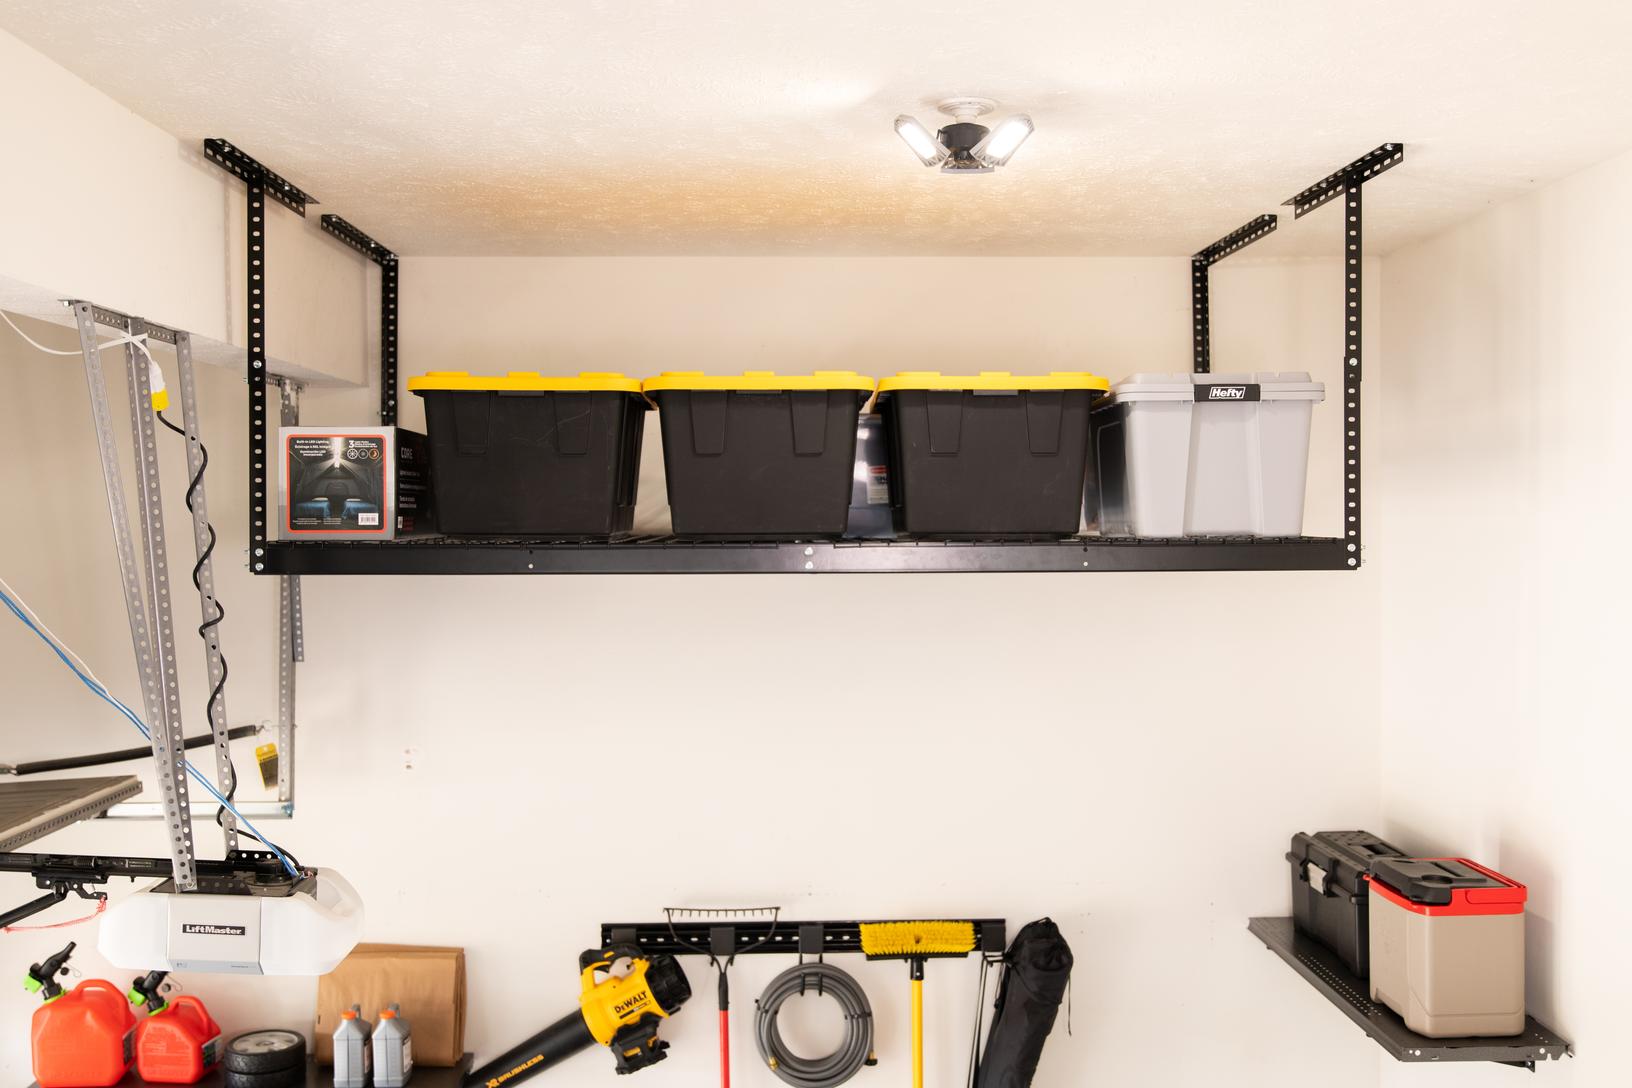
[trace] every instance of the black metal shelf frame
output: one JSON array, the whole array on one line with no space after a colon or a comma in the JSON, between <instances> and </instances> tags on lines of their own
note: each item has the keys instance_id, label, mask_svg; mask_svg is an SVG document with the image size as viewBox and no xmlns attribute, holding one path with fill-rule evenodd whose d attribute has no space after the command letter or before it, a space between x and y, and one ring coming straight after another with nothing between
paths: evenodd
<instances>
[{"instance_id":1,"label":"black metal shelf frame","mask_svg":"<svg viewBox=\"0 0 1632 1088\"><path fill-rule=\"evenodd\" d=\"M1248 930L1353 1021L1397 1061L1417 1063L1444 1062L1492 1062L1534 1070L1536 1062L1562 1058L1571 1054L1571 1044L1529 1016L1522 1034L1512 1037L1431 1038L1411 1031L1394 1011L1370 1001L1368 983L1354 975L1335 953L1313 939L1298 933L1291 918L1250 918Z\"/></svg>"},{"instance_id":2,"label":"black metal shelf frame","mask_svg":"<svg viewBox=\"0 0 1632 1088\"><path fill-rule=\"evenodd\" d=\"M381 272L380 353L380 398L379 419L382 426L394 426L397 420L398 378L398 345L397 322L398 292L398 259L397 255L339 216L332 214L322 214L319 225L323 231L377 264Z\"/></svg>"},{"instance_id":3,"label":"black metal shelf frame","mask_svg":"<svg viewBox=\"0 0 1632 1088\"><path fill-rule=\"evenodd\" d=\"M260 574L714 573L1325 570L1358 569L1362 552L1361 405L1362 248L1361 193L1363 184L1403 161L1403 144L1386 143L1288 199L1297 219L1346 193L1344 306L1342 536L1334 538L1233 538L1163 541L1085 537L1046 541L693 541L637 536L598 542L539 539L424 538L385 542L276 541L269 538L266 521L271 489L266 411L265 200L268 196L300 215L317 200L223 139L205 140L206 157L245 182L249 193L247 229L250 432L250 569ZM321 229L379 266L382 272L380 421L395 424L398 404L398 259L395 253L337 215L324 214ZM1194 370L1206 374L1211 370L1209 268L1278 229L1276 215L1261 215L1193 255L1191 281Z\"/></svg>"}]
</instances>

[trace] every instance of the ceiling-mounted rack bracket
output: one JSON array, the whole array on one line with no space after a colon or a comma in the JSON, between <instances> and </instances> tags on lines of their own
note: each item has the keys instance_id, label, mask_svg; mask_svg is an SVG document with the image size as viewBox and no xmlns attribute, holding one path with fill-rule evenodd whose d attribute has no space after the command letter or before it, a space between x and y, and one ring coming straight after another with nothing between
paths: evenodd
<instances>
[{"instance_id":1,"label":"ceiling-mounted rack bracket","mask_svg":"<svg viewBox=\"0 0 1632 1088\"><path fill-rule=\"evenodd\" d=\"M246 380L249 391L249 566L252 573L264 573L269 533L268 509L272 507L268 453L267 384L269 376L266 342L266 294L267 252L265 222L265 200L269 196L304 218L307 205L319 202L227 141L217 138L204 139L205 156L246 183L246 282L247 304L246 335L247 345Z\"/></svg>"},{"instance_id":2,"label":"ceiling-mounted rack bracket","mask_svg":"<svg viewBox=\"0 0 1632 1088\"><path fill-rule=\"evenodd\" d=\"M264 193L302 217L306 215L307 205L320 203L318 199L305 192L224 139L206 138L203 142L205 155L212 161L249 184L263 187Z\"/></svg>"},{"instance_id":3,"label":"ceiling-mounted rack bracket","mask_svg":"<svg viewBox=\"0 0 1632 1088\"><path fill-rule=\"evenodd\" d=\"M1192 298L1193 366L1196 373L1210 373L1210 327L1209 270L1212 265L1275 231L1278 225L1278 217L1272 213L1259 216L1192 255Z\"/></svg>"},{"instance_id":4,"label":"ceiling-mounted rack bracket","mask_svg":"<svg viewBox=\"0 0 1632 1088\"><path fill-rule=\"evenodd\" d=\"M1362 563L1362 411L1361 382L1363 375L1363 246L1362 185L1404 161L1404 144L1393 142L1383 144L1286 200L1297 219L1342 195L1346 197L1343 239L1343 331L1345 348L1341 364L1343 397L1342 458L1343 543L1348 567L1356 570Z\"/></svg>"},{"instance_id":5,"label":"ceiling-mounted rack bracket","mask_svg":"<svg viewBox=\"0 0 1632 1088\"><path fill-rule=\"evenodd\" d=\"M323 231L378 265L381 271L380 356L380 396L379 419L383 426L395 425L397 417L398 379L398 352L397 319L399 267L396 254L338 215L324 213L320 218L320 226Z\"/></svg>"},{"instance_id":6,"label":"ceiling-mounted rack bracket","mask_svg":"<svg viewBox=\"0 0 1632 1088\"><path fill-rule=\"evenodd\" d=\"M382 244L375 240L340 216L332 213L323 213L319 220L322 231L337 239L360 254L377 263L396 259L396 255Z\"/></svg>"},{"instance_id":7,"label":"ceiling-mounted rack bracket","mask_svg":"<svg viewBox=\"0 0 1632 1088\"><path fill-rule=\"evenodd\" d=\"M1403 161L1404 145L1399 143L1386 143L1308 187L1283 203L1294 209L1294 218L1300 218L1350 189L1372 179Z\"/></svg>"}]
</instances>

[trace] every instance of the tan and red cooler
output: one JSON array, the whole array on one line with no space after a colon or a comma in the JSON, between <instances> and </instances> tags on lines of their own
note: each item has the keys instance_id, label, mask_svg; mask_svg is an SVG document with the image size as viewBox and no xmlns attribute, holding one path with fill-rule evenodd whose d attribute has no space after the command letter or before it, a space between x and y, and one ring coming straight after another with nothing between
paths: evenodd
<instances>
[{"instance_id":1,"label":"tan and red cooler","mask_svg":"<svg viewBox=\"0 0 1632 1088\"><path fill-rule=\"evenodd\" d=\"M1396 1011L1411 1030L1428 1037L1507 1036L1523 1033L1525 1021L1524 912L1527 893L1524 885L1466 859L1377 858L1370 871L1370 998Z\"/></svg>"}]
</instances>

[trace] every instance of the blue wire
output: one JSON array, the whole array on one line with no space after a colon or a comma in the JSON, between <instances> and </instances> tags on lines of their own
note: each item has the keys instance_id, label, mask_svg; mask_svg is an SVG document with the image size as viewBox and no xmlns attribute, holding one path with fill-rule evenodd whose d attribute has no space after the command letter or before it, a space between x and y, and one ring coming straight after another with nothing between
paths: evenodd
<instances>
[{"instance_id":1,"label":"blue wire","mask_svg":"<svg viewBox=\"0 0 1632 1088\"><path fill-rule=\"evenodd\" d=\"M46 635L8 595L0 590L0 601L30 630L45 643L82 683L100 698L111 705L127 719L151 742L151 731L129 707L84 673L50 637ZM186 769L198 783L272 852L292 876L299 877L301 872L280 849L259 832L257 828L234 807L199 770L188 761L183 760Z\"/></svg>"}]
</instances>

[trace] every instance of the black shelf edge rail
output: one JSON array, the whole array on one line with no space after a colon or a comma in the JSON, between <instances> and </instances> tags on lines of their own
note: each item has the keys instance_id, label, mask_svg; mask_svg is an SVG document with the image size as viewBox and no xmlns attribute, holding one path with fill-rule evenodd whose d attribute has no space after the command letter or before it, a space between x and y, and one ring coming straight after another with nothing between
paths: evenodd
<instances>
[{"instance_id":1,"label":"black shelf edge rail","mask_svg":"<svg viewBox=\"0 0 1632 1088\"><path fill-rule=\"evenodd\" d=\"M775 921L665 921L634 923L603 923L599 929L602 949L615 944L633 944L653 953L714 956L780 954L815 955L861 952L860 921L800 921L779 919ZM970 919L976 931L976 948L970 954L1002 955L1006 948L1006 923L1005 919Z\"/></svg>"},{"instance_id":2,"label":"black shelf edge rail","mask_svg":"<svg viewBox=\"0 0 1632 1088\"><path fill-rule=\"evenodd\" d=\"M266 572L290 575L621 574L969 573L1346 570L1344 542L1337 538L1224 538L1157 540L1082 537L1034 541L836 540L754 542L693 540L653 537L600 541L431 537L392 541L274 541L267 547Z\"/></svg>"},{"instance_id":3,"label":"black shelf edge rail","mask_svg":"<svg viewBox=\"0 0 1632 1088\"><path fill-rule=\"evenodd\" d=\"M267 251L265 221L267 196L304 218L309 205L318 201L224 139L206 137L203 148L208 159L245 182L247 195L246 220L247 359L246 376L249 392L249 559L251 571L264 574L268 540L268 509L272 506L268 449L267 397L266 294Z\"/></svg>"},{"instance_id":4,"label":"black shelf edge rail","mask_svg":"<svg viewBox=\"0 0 1632 1088\"><path fill-rule=\"evenodd\" d=\"M1315 990L1342 1011L1396 1060L1404 1062L1491 1062L1533 1070L1536 1063L1574 1055L1570 1043L1531 1017L1526 1018L1524 1033L1511 1037L1430 1038L1411 1031L1394 1011L1369 1000L1369 983L1355 976L1336 955L1320 943L1297 932L1291 918L1258 917L1249 920L1248 930L1313 986Z\"/></svg>"},{"instance_id":5,"label":"black shelf edge rail","mask_svg":"<svg viewBox=\"0 0 1632 1088\"><path fill-rule=\"evenodd\" d=\"M324 213L320 218L320 229L376 264L381 272L380 351L380 396L379 419L382 426L395 426L397 419L398 389L398 341L397 324L399 261L395 253L338 215Z\"/></svg>"},{"instance_id":6,"label":"black shelf edge rail","mask_svg":"<svg viewBox=\"0 0 1632 1088\"><path fill-rule=\"evenodd\" d=\"M1209 270L1212 265L1275 231L1278 225L1278 216L1264 213L1192 255L1192 306L1194 373L1207 374L1211 370L1210 330Z\"/></svg>"},{"instance_id":7,"label":"black shelf edge rail","mask_svg":"<svg viewBox=\"0 0 1632 1088\"><path fill-rule=\"evenodd\" d=\"M1343 406L1342 495L1343 529L1347 566L1356 569L1361 565L1363 540L1361 399L1363 328L1363 252L1362 185L1404 161L1405 145L1396 142L1383 144L1283 202L1294 209L1295 220L1342 195L1347 195L1344 229L1344 310Z\"/></svg>"}]
</instances>

